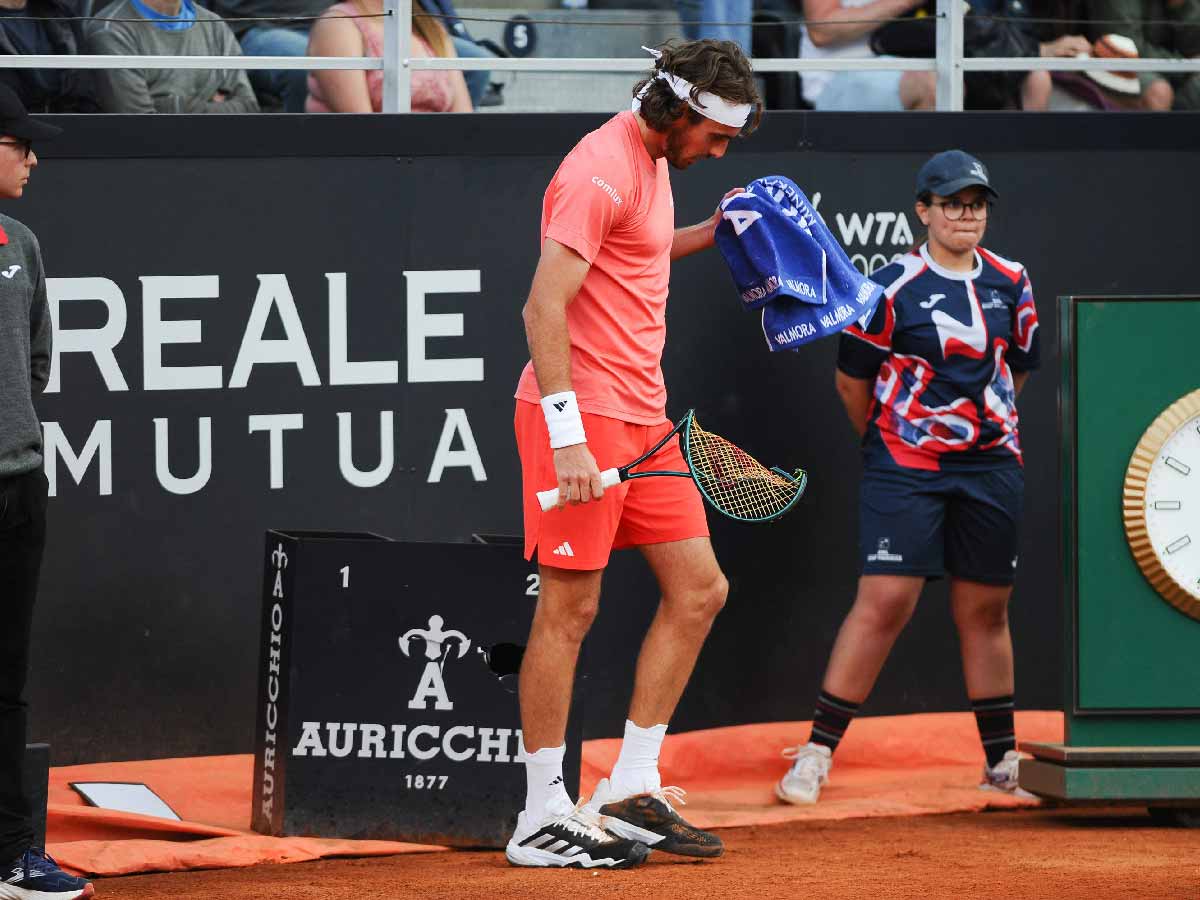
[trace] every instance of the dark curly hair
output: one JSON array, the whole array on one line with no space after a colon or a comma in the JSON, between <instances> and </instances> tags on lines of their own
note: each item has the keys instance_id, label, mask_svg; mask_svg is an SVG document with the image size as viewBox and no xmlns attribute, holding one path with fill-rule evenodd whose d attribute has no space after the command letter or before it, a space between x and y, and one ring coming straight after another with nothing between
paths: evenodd
<instances>
[{"instance_id":1,"label":"dark curly hair","mask_svg":"<svg viewBox=\"0 0 1200 900\"><path fill-rule=\"evenodd\" d=\"M754 108L740 134L744 136L753 132L761 121L762 105L749 61L735 42L704 39L691 41L669 41L658 48L663 54L655 63L655 73L664 70L688 81L694 86L692 97L702 92L710 92L732 103L750 103ZM638 82L633 91L635 98L645 88L647 94L642 98L640 113L650 127L659 132L665 131L687 111L692 123L698 123L703 117L675 94L666 82L652 75Z\"/></svg>"}]
</instances>

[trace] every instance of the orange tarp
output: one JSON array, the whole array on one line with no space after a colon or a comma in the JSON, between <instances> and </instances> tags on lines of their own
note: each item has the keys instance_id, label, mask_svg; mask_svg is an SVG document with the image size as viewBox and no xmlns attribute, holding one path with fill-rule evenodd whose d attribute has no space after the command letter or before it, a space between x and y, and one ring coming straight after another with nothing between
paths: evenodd
<instances>
[{"instance_id":1,"label":"orange tarp","mask_svg":"<svg viewBox=\"0 0 1200 900\"><path fill-rule=\"evenodd\" d=\"M676 784L688 790L685 819L700 827L734 827L807 819L833 819L957 812L1037 804L977 788L984 760L973 716L968 713L939 713L904 716L860 718L853 723L838 750L828 784L822 791L820 803L809 807L786 806L775 799L773 786L789 765L780 755L781 749L808 737L810 722L776 723L716 729L672 735L666 739L659 763L665 784ZM1019 741L1062 741L1064 720L1060 712L1017 712L1016 728ZM620 740L599 740L586 742L581 787L587 794L598 779L607 775L619 752Z\"/></svg>"},{"instance_id":2,"label":"orange tarp","mask_svg":"<svg viewBox=\"0 0 1200 900\"><path fill-rule=\"evenodd\" d=\"M736 726L667 736L659 763L665 784L676 784L689 791L684 816L699 827L728 827L796 820L941 813L1030 804L1009 796L977 790L982 756L972 715L963 713L861 718L850 729L837 754L830 781L816 807L784 806L773 797L773 785L788 765L779 752L808 736L809 722ZM443 849L399 842L265 837L248 831L253 761L249 755L82 765L51 769L47 839L49 852L64 866L81 873L108 875L302 861L331 856L370 856ZM80 781L138 782L147 784L184 819L180 822L88 808L68 783ZM621 744L616 739L589 741L584 744L581 788L585 795L611 768ZM1022 741L1061 741L1063 732L1062 714L1055 712L1018 712L1017 733Z\"/></svg>"}]
</instances>

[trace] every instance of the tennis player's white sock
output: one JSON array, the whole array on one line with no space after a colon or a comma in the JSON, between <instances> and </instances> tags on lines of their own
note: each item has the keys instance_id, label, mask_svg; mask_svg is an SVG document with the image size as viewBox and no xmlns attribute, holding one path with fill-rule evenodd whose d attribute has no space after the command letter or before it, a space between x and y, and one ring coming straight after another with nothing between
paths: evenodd
<instances>
[{"instance_id":1,"label":"tennis player's white sock","mask_svg":"<svg viewBox=\"0 0 1200 900\"><path fill-rule=\"evenodd\" d=\"M531 754L525 751L527 778L526 818L533 824L538 825L551 815L563 815L570 812L575 805L566 792L563 774L563 763L565 752L565 744L555 747L543 748Z\"/></svg>"},{"instance_id":2,"label":"tennis player's white sock","mask_svg":"<svg viewBox=\"0 0 1200 900\"><path fill-rule=\"evenodd\" d=\"M625 726L624 737L619 756L611 775L610 781L614 797L623 797L656 791L662 787L658 764L660 752L667 728L667 724L659 724L646 728L640 727L627 719Z\"/></svg>"}]
</instances>

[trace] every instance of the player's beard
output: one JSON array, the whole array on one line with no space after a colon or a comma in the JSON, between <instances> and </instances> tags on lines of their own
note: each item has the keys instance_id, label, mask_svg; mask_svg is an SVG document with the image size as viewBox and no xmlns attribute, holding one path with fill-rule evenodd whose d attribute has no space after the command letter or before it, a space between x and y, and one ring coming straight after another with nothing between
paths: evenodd
<instances>
[{"instance_id":1,"label":"player's beard","mask_svg":"<svg viewBox=\"0 0 1200 900\"><path fill-rule=\"evenodd\" d=\"M678 169L686 169L699 157L691 156L685 156L684 149L686 142L687 134L691 127L688 114L685 112L681 118L671 125L667 133L667 138L664 153L666 159L671 166Z\"/></svg>"}]
</instances>

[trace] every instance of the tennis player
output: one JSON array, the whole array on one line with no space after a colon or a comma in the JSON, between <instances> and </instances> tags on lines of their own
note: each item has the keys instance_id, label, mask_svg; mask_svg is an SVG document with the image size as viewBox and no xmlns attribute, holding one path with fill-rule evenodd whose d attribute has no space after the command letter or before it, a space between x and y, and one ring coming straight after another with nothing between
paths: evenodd
<instances>
[{"instance_id":1,"label":"tennis player","mask_svg":"<svg viewBox=\"0 0 1200 900\"><path fill-rule=\"evenodd\" d=\"M818 697L809 743L783 751L794 763L777 786L777 796L790 804L814 804L828 776L834 751L870 691L898 635L909 620L927 580L949 575L951 608L960 639L964 676L986 756L982 787L1009 792L1018 791L1014 726L1014 666L1007 612L1016 567L1024 485L1016 396L1039 361L1038 322L1030 281L1024 267L980 247L995 192L983 163L960 150L939 153L922 166L916 179L916 214L928 228L928 241L873 276L886 290L870 321L847 329L841 337L836 384L854 429L863 437L863 473L860 492L860 551L862 571L856 599L837 636Z\"/></svg>"},{"instance_id":2,"label":"tennis player","mask_svg":"<svg viewBox=\"0 0 1200 900\"><path fill-rule=\"evenodd\" d=\"M599 470L625 464L653 447L672 427L665 415L666 394L661 366L671 261L712 246L720 212L691 227L676 229L668 164L681 170L700 160L722 158L731 140L756 128L762 110L749 63L734 42L699 41L667 44L658 52L653 73L636 86L633 111L622 112L582 139L562 162L544 195L541 255L523 313L531 356L516 390L515 429L522 467L526 558L536 550L541 574L540 596L520 674L520 697L528 782L527 800L505 854L512 865L628 868L643 861L652 847L689 856L718 856L722 841L685 823L672 806L683 798L680 789L662 786L657 762L665 732L712 622L724 603L728 586L713 554L701 498L690 478L635 479L605 491ZM611 777L601 781L587 806L571 801L562 778L565 731L578 652L598 609L602 575L612 549L639 547L652 569L662 592L661 604L642 645L622 748ZM676 439L644 463L645 469L687 470ZM559 506L543 514L534 493L559 486Z\"/></svg>"}]
</instances>

